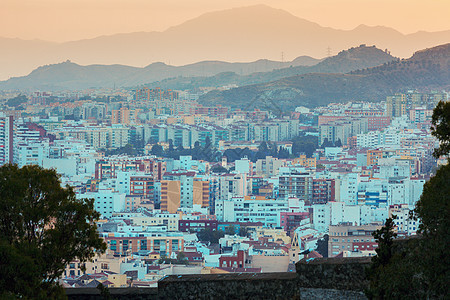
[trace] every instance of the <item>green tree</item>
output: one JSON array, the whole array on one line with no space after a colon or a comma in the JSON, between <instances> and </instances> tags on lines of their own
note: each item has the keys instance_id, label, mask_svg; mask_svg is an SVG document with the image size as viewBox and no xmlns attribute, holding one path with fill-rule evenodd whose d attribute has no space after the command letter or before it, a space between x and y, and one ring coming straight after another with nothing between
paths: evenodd
<instances>
[{"instance_id":1,"label":"green tree","mask_svg":"<svg viewBox=\"0 0 450 300\"><path fill-rule=\"evenodd\" d=\"M174 146L173 141L174 140L170 139L168 141L169 146L168 147L168 151L169 153L174 151Z\"/></svg>"},{"instance_id":2,"label":"green tree","mask_svg":"<svg viewBox=\"0 0 450 300\"><path fill-rule=\"evenodd\" d=\"M438 169L436 175L431 178L424 186L423 193L413 212L413 216L420 221L418 233L421 237L419 244L419 252L425 255L419 260L422 268L424 282L428 288L429 296L438 298L449 294L450 270L450 258L448 248L450 244L450 165L445 165Z\"/></svg>"},{"instance_id":3,"label":"green tree","mask_svg":"<svg viewBox=\"0 0 450 300\"><path fill-rule=\"evenodd\" d=\"M200 159L210 161L214 161L214 157L215 151L213 148L213 145L211 140L209 136L207 136L205 140L205 144L200 155Z\"/></svg>"},{"instance_id":4,"label":"green tree","mask_svg":"<svg viewBox=\"0 0 450 300\"><path fill-rule=\"evenodd\" d=\"M380 229L372 233L378 245L377 249L375 251L377 255L372 258L373 267L382 266L388 264L392 256L392 247L394 239L397 235L394 231L395 224L394 223L396 216L387 219L384 226Z\"/></svg>"},{"instance_id":5,"label":"green tree","mask_svg":"<svg viewBox=\"0 0 450 300\"><path fill-rule=\"evenodd\" d=\"M392 218L388 218L382 228L377 230L372 234L378 244L376 251L376 256L373 257L371 267L369 273L370 287L367 293L369 298L382 299L386 298L386 285L383 277L386 273L384 269L388 266L391 261L392 253L392 249L393 241L397 234L394 231L395 224L394 223L395 216Z\"/></svg>"},{"instance_id":6,"label":"green tree","mask_svg":"<svg viewBox=\"0 0 450 300\"><path fill-rule=\"evenodd\" d=\"M377 253L369 272L370 286L367 294L369 298L382 299L441 299L448 298L450 277L448 247L450 240L450 163L438 169L435 175L424 185L423 192L410 217L419 221L418 238L393 241L392 222L387 222L385 227L377 233L376 237L379 244ZM432 134L440 140L440 146L435 152L435 156L448 155L450 151L450 104L440 102L433 112L432 123Z\"/></svg>"},{"instance_id":7,"label":"green tree","mask_svg":"<svg viewBox=\"0 0 450 300\"><path fill-rule=\"evenodd\" d=\"M433 111L432 120L432 133L435 137L439 139L440 143L439 148L434 150L434 155L437 159L441 156L448 155L450 151L450 102L446 102L440 101Z\"/></svg>"},{"instance_id":8,"label":"green tree","mask_svg":"<svg viewBox=\"0 0 450 300\"><path fill-rule=\"evenodd\" d=\"M328 257L328 247L329 235L327 234L325 234L322 238L317 241L317 246L315 250L316 251L324 257Z\"/></svg>"},{"instance_id":9,"label":"green tree","mask_svg":"<svg viewBox=\"0 0 450 300\"><path fill-rule=\"evenodd\" d=\"M224 232L220 230L212 230L208 228L209 229L204 229L198 232L197 235L200 241L209 242L213 244L217 244L218 243L220 238L224 237Z\"/></svg>"},{"instance_id":10,"label":"green tree","mask_svg":"<svg viewBox=\"0 0 450 300\"><path fill-rule=\"evenodd\" d=\"M372 263L367 272L369 283L366 293L369 299L420 299L425 298L425 287L421 279L420 260L421 255L418 248L418 239L413 239L395 240L394 223L395 216L392 218L387 219L385 225L380 229L374 232L373 234L378 244L376 251L377 255L372 258Z\"/></svg>"},{"instance_id":11,"label":"green tree","mask_svg":"<svg viewBox=\"0 0 450 300\"><path fill-rule=\"evenodd\" d=\"M334 145L333 143L326 138L325 138L320 148L324 149L326 147L333 147Z\"/></svg>"},{"instance_id":12,"label":"green tree","mask_svg":"<svg viewBox=\"0 0 450 300\"><path fill-rule=\"evenodd\" d=\"M11 107L18 107L23 104L27 102L28 100L28 98L24 95L19 95L15 97L7 100L6 105L10 106Z\"/></svg>"},{"instance_id":13,"label":"green tree","mask_svg":"<svg viewBox=\"0 0 450 300\"><path fill-rule=\"evenodd\" d=\"M298 136L293 139L292 153L296 156L297 156L301 153L303 153L307 155L307 157L311 157L315 150L317 149L318 145L318 139L316 136L312 136L308 135L310 136Z\"/></svg>"},{"instance_id":14,"label":"green tree","mask_svg":"<svg viewBox=\"0 0 450 300\"><path fill-rule=\"evenodd\" d=\"M105 153L106 156L114 155L118 155L125 154L131 156L135 156L139 154L139 151L131 144L126 144L125 146L115 149L111 150L107 150Z\"/></svg>"},{"instance_id":15,"label":"green tree","mask_svg":"<svg viewBox=\"0 0 450 300\"><path fill-rule=\"evenodd\" d=\"M242 226L242 224L239 229L239 236L244 237L248 237L249 233L248 228L246 226Z\"/></svg>"},{"instance_id":16,"label":"green tree","mask_svg":"<svg viewBox=\"0 0 450 300\"><path fill-rule=\"evenodd\" d=\"M163 156L164 152L163 147L161 145L157 144L156 144L152 146L151 150L151 154L154 155L159 156Z\"/></svg>"},{"instance_id":17,"label":"green tree","mask_svg":"<svg viewBox=\"0 0 450 300\"><path fill-rule=\"evenodd\" d=\"M412 214L414 218L420 220L418 233L422 238L419 244L419 252L426 253L420 261L424 277L424 281L427 287L428 297L444 297L448 296L449 292L448 288L450 280L450 258L448 254L448 247L450 244L450 163L439 168L436 173L424 186L423 192ZM434 153L435 157L444 156L448 156L450 152L450 102L446 102L440 101L433 111L432 120L432 133L440 142L439 148L435 149Z\"/></svg>"},{"instance_id":18,"label":"green tree","mask_svg":"<svg viewBox=\"0 0 450 300\"><path fill-rule=\"evenodd\" d=\"M274 157L278 157L278 149L275 143L268 143L269 151L270 156Z\"/></svg>"},{"instance_id":19,"label":"green tree","mask_svg":"<svg viewBox=\"0 0 450 300\"><path fill-rule=\"evenodd\" d=\"M220 174L227 173L228 171L228 170L220 165L216 165L212 167L211 170L212 173L216 173Z\"/></svg>"},{"instance_id":20,"label":"green tree","mask_svg":"<svg viewBox=\"0 0 450 300\"><path fill-rule=\"evenodd\" d=\"M192 158L196 160L200 159L201 155L202 148L201 147L199 141L196 141L194 144L194 149L193 147L191 154L192 152Z\"/></svg>"},{"instance_id":21,"label":"green tree","mask_svg":"<svg viewBox=\"0 0 450 300\"><path fill-rule=\"evenodd\" d=\"M106 243L99 237L95 221L101 216L94 209L94 199L77 200L72 188L68 186L62 187L56 171L44 169L38 166L26 166L20 169L15 165L3 165L0 170L0 297L14 297L38 299L53 298L59 298L64 296L64 292L57 282L69 262L77 259L83 262L92 258L96 252L102 252L106 250Z\"/></svg>"},{"instance_id":22,"label":"green tree","mask_svg":"<svg viewBox=\"0 0 450 300\"><path fill-rule=\"evenodd\" d=\"M231 226L227 226L225 230L225 234L230 235L235 235L236 233L236 229L234 225L229 225Z\"/></svg>"},{"instance_id":23,"label":"green tree","mask_svg":"<svg viewBox=\"0 0 450 300\"><path fill-rule=\"evenodd\" d=\"M189 263L188 259L185 254L185 253L181 251L177 253L177 260L176 258L177 264L187 264Z\"/></svg>"}]
</instances>

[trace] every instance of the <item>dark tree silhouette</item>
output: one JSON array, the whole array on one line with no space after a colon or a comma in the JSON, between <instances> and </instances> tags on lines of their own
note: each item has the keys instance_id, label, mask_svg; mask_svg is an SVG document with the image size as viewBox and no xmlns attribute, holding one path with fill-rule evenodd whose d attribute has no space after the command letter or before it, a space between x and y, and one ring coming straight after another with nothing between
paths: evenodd
<instances>
[{"instance_id":1,"label":"dark tree silhouette","mask_svg":"<svg viewBox=\"0 0 450 300\"><path fill-rule=\"evenodd\" d=\"M94 209L94 199L77 200L72 188L68 186L63 188L55 170L49 170L36 166L26 166L20 169L15 165L3 165L0 170L0 297L39 298L61 298L64 294L62 288L57 284L57 280L62 274L67 264L72 260L77 259L83 262L92 258L97 251L102 252L106 250L106 246L103 240L99 237L95 221L101 216Z\"/></svg>"}]
</instances>

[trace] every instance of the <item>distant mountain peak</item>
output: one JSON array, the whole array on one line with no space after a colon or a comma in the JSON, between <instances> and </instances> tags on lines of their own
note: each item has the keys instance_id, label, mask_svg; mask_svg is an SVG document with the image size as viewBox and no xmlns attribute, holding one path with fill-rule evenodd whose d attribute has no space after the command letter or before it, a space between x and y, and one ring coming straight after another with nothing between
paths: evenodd
<instances>
[{"instance_id":1,"label":"distant mountain peak","mask_svg":"<svg viewBox=\"0 0 450 300\"><path fill-rule=\"evenodd\" d=\"M294 59L294 55L307 55L311 57L324 57L328 46L335 52L360 44L374 44L383 49L390 49L394 55L401 57L410 57L416 50L450 42L450 31L412 34L405 35L389 27L361 25L352 30L340 30L322 26L318 24L298 17L286 11L265 5L254 5L207 13L161 32L145 32L125 33L62 43L51 43L0 38L0 80L14 76L27 74L38 66L68 59L75 61L83 65L100 64L104 65L117 64L136 66L148 65L153 62L164 61L176 66L184 65L206 60L240 62L253 61L258 58L266 58L271 61L279 61L283 52L286 60Z\"/></svg>"},{"instance_id":2,"label":"distant mountain peak","mask_svg":"<svg viewBox=\"0 0 450 300\"><path fill-rule=\"evenodd\" d=\"M370 32L377 31L381 33L385 33L397 35L401 35L403 36L404 34L393 28L385 26L379 25L370 26L370 25L361 24L354 28L354 31L359 32Z\"/></svg>"}]
</instances>

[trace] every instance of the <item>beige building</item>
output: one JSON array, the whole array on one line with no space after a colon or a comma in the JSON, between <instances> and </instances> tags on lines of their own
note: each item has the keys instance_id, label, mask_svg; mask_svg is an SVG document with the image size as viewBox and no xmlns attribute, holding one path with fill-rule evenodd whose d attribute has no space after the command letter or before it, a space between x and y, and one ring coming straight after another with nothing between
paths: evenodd
<instances>
[{"instance_id":1,"label":"beige building","mask_svg":"<svg viewBox=\"0 0 450 300\"><path fill-rule=\"evenodd\" d=\"M329 226L328 256L332 257L336 256L345 251L358 252L372 253L378 247L372 234L376 230L383 226L380 224L374 224L358 226L355 226L350 223L340 223L342 224Z\"/></svg>"},{"instance_id":2,"label":"beige building","mask_svg":"<svg viewBox=\"0 0 450 300\"><path fill-rule=\"evenodd\" d=\"M339 119L332 121L326 123L319 126L320 132L320 139L319 143L323 144L326 139L328 142L335 143L340 141L342 145L346 145L348 142L348 138L359 134L368 132L368 118L354 117L349 116L344 119Z\"/></svg>"},{"instance_id":3,"label":"beige building","mask_svg":"<svg viewBox=\"0 0 450 300\"><path fill-rule=\"evenodd\" d=\"M118 110L112 110L111 113L111 124L129 124L130 122L130 110L127 108L126 108L123 107Z\"/></svg>"},{"instance_id":4,"label":"beige building","mask_svg":"<svg viewBox=\"0 0 450 300\"><path fill-rule=\"evenodd\" d=\"M176 180L161 180L161 211L165 211L170 213L174 213L180 208L181 194L181 185L180 181Z\"/></svg>"},{"instance_id":5,"label":"beige building","mask_svg":"<svg viewBox=\"0 0 450 300\"><path fill-rule=\"evenodd\" d=\"M295 165L299 165L304 167L315 168L316 168L316 159L315 157L309 158L306 157L306 155L300 155L300 157L298 158L293 159L292 164Z\"/></svg>"},{"instance_id":6,"label":"beige building","mask_svg":"<svg viewBox=\"0 0 450 300\"><path fill-rule=\"evenodd\" d=\"M386 99L386 115L390 117L399 117L407 114L406 107L407 109L407 98L405 94L402 94L398 93L393 96L388 96Z\"/></svg>"},{"instance_id":7,"label":"beige building","mask_svg":"<svg viewBox=\"0 0 450 300\"><path fill-rule=\"evenodd\" d=\"M150 217L137 217L129 218L133 221L133 225L144 226L155 226L162 225L167 226L167 230L170 231L178 231L178 224L180 219L180 215L178 214L163 213Z\"/></svg>"},{"instance_id":8,"label":"beige building","mask_svg":"<svg viewBox=\"0 0 450 300\"><path fill-rule=\"evenodd\" d=\"M284 162L284 161L278 159L270 156L266 156L266 158L262 159L258 159L256 162L256 175L261 176L265 176L270 177L276 175L278 175L279 169L279 168L283 166Z\"/></svg>"},{"instance_id":9,"label":"beige building","mask_svg":"<svg viewBox=\"0 0 450 300\"><path fill-rule=\"evenodd\" d=\"M99 256L95 256L92 260L84 263L80 263L79 260L75 260L69 263L66 267L63 273L64 277L76 276L80 276L84 274L90 274L99 273L104 271L108 271L116 273L120 273L120 267L122 263L126 260L126 257L114 257L112 254L106 253ZM81 270L83 265L85 267L85 271Z\"/></svg>"},{"instance_id":10,"label":"beige building","mask_svg":"<svg viewBox=\"0 0 450 300\"><path fill-rule=\"evenodd\" d=\"M201 207L209 207L209 181L203 181L194 179L193 184L193 204L196 205L201 205Z\"/></svg>"},{"instance_id":11,"label":"beige building","mask_svg":"<svg viewBox=\"0 0 450 300\"><path fill-rule=\"evenodd\" d=\"M289 264L289 257L286 253L286 255L279 255L275 256L269 255L251 255L251 268L261 268L262 273L273 272L287 272Z\"/></svg>"},{"instance_id":12,"label":"beige building","mask_svg":"<svg viewBox=\"0 0 450 300\"><path fill-rule=\"evenodd\" d=\"M255 230L256 236L257 241L261 238L268 238L268 241L271 242L286 244L286 245L291 243L291 239L290 237L286 235L286 233L283 229L269 228L259 228Z\"/></svg>"}]
</instances>

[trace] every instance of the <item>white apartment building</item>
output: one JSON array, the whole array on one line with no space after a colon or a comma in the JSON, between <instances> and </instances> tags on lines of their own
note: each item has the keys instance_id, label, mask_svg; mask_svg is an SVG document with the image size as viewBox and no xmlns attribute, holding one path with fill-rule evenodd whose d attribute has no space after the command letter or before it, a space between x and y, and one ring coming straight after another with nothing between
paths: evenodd
<instances>
[{"instance_id":1,"label":"white apartment building","mask_svg":"<svg viewBox=\"0 0 450 300\"><path fill-rule=\"evenodd\" d=\"M14 125L12 116L6 116L0 112L0 166L4 164L13 162L13 153Z\"/></svg>"},{"instance_id":2,"label":"white apartment building","mask_svg":"<svg viewBox=\"0 0 450 300\"><path fill-rule=\"evenodd\" d=\"M217 200L215 208L216 216L219 221L230 222L262 222L265 227L280 227L280 212L298 212L303 211L303 206L297 201L293 201L293 199L262 199L252 196L248 197L236 197L229 200Z\"/></svg>"},{"instance_id":3,"label":"white apartment building","mask_svg":"<svg viewBox=\"0 0 450 300\"><path fill-rule=\"evenodd\" d=\"M397 205L391 205L389 208L389 217L396 216L396 218L394 221L398 234L415 235L418 229L419 224L418 220L411 219L409 216L410 211L415 207L407 204L399 204Z\"/></svg>"},{"instance_id":4,"label":"white apartment building","mask_svg":"<svg viewBox=\"0 0 450 300\"><path fill-rule=\"evenodd\" d=\"M249 190L250 186L248 185L247 176L246 174L226 174L218 177L219 188L218 199L225 200L229 200L235 197L240 197L249 195Z\"/></svg>"},{"instance_id":5,"label":"white apartment building","mask_svg":"<svg viewBox=\"0 0 450 300\"><path fill-rule=\"evenodd\" d=\"M97 192L89 192L81 194L77 194L77 199L94 198L94 206L95 210L99 212L101 216L106 218L110 218L114 212L119 212L125 210L125 206L126 202L125 197L127 196L123 193L118 193L111 190L100 190Z\"/></svg>"}]
</instances>

